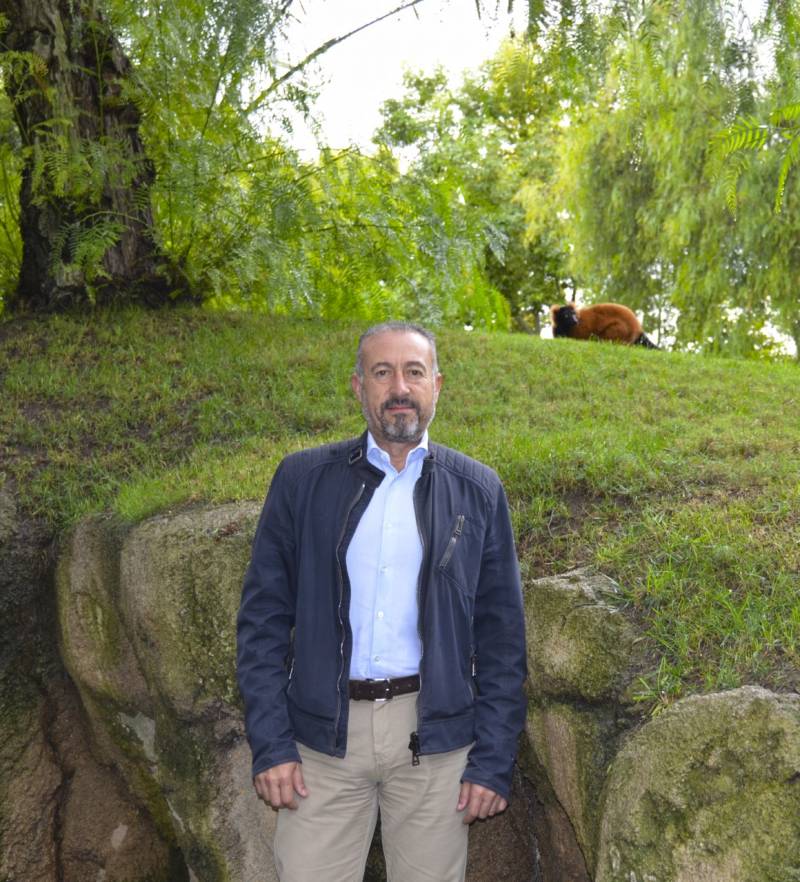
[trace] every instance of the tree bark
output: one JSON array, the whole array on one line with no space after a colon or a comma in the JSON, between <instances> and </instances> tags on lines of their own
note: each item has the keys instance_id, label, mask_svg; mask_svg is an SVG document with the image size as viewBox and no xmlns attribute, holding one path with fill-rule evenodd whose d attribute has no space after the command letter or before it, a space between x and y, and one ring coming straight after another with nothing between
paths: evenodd
<instances>
[{"instance_id":1,"label":"tree bark","mask_svg":"<svg viewBox=\"0 0 800 882\"><path fill-rule=\"evenodd\" d=\"M9 21L1 49L9 53L29 53L30 63L10 54L6 83L25 149L20 199L23 252L18 290L9 305L13 311L55 312L66 308L132 302L155 306L186 297L186 287L175 284L175 274L155 242L149 194L155 171L148 159L139 133L140 112L122 88L131 74L131 64L93 0L0 0L0 11ZM93 243L94 258L80 259L80 251Z\"/></svg>"}]
</instances>

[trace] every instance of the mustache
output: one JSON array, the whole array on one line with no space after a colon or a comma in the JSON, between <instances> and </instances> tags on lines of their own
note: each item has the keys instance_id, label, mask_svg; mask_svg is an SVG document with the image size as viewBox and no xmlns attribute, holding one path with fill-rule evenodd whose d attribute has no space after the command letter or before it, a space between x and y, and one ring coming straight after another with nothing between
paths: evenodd
<instances>
[{"instance_id":1,"label":"mustache","mask_svg":"<svg viewBox=\"0 0 800 882\"><path fill-rule=\"evenodd\" d=\"M389 407L407 407L412 408L419 414L419 404L412 399L407 397L393 397L386 400L381 406L381 412L384 413Z\"/></svg>"}]
</instances>

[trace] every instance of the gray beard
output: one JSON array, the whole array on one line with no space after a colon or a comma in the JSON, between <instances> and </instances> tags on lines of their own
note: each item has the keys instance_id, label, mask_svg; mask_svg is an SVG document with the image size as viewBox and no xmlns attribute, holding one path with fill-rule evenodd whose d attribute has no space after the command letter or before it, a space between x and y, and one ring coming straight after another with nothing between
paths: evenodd
<instances>
[{"instance_id":1,"label":"gray beard","mask_svg":"<svg viewBox=\"0 0 800 882\"><path fill-rule=\"evenodd\" d=\"M404 443L416 443L420 441L435 415L435 402L433 406L429 419L423 424L421 420L419 408L415 403L410 403L414 410L414 415L399 414L392 416L386 415L385 406L381 408L378 424L381 436L385 441ZM362 412L369 426L370 418L367 410L366 403L362 401ZM377 434L373 430L373 436Z\"/></svg>"},{"instance_id":2,"label":"gray beard","mask_svg":"<svg viewBox=\"0 0 800 882\"><path fill-rule=\"evenodd\" d=\"M398 442L418 442L424 433L420 426L419 413L415 410L414 415L398 414L390 418L383 412L380 418L380 424L384 437L388 440Z\"/></svg>"}]
</instances>

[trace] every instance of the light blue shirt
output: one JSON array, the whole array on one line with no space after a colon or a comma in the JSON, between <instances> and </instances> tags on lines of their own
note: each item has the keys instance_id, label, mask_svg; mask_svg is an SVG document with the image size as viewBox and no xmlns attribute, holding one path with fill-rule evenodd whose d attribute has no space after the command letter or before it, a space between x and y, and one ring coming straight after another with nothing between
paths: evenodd
<instances>
[{"instance_id":1,"label":"light blue shirt","mask_svg":"<svg viewBox=\"0 0 800 882\"><path fill-rule=\"evenodd\" d=\"M378 447L370 432L367 439L367 457L369 462L383 471L385 476L361 518L347 550L346 563L351 588L350 619L353 640L350 679L375 679L400 677L418 673L421 651L418 629L418 580L423 551L413 504L413 492L428 451L427 431L417 447L409 452L404 469L399 472L392 466L388 453Z\"/></svg>"}]
</instances>

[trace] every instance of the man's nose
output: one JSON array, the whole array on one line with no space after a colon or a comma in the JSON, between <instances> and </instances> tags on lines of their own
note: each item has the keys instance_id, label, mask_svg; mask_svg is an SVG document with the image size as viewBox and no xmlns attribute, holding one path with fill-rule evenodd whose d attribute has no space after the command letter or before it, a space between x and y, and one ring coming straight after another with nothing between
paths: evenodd
<instances>
[{"instance_id":1,"label":"man's nose","mask_svg":"<svg viewBox=\"0 0 800 882\"><path fill-rule=\"evenodd\" d=\"M391 390L392 394L397 395L407 395L410 388L405 376L402 372L398 372L392 375Z\"/></svg>"}]
</instances>

